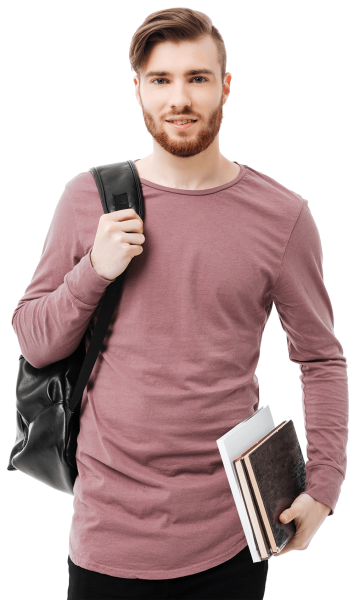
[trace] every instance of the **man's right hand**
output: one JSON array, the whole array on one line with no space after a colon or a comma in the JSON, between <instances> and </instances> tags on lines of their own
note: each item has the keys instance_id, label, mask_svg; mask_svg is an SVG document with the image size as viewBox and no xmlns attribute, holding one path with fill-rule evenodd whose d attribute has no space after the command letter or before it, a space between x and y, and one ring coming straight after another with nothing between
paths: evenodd
<instances>
[{"instance_id":1,"label":"man's right hand","mask_svg":"<svg viewBox=\"0 0 354 600\"><path fill-rule=\"evenodd\" d=\"M142 253L143 251L142 245L146 239L143 233L143 222L140 216L136 213L134 209L129 208L104 214L100 217L95 239L90 255L92 265L96 272L104 278L112 281L122 273L127 267L133 257Z\"/></svg>"}]
</instances>

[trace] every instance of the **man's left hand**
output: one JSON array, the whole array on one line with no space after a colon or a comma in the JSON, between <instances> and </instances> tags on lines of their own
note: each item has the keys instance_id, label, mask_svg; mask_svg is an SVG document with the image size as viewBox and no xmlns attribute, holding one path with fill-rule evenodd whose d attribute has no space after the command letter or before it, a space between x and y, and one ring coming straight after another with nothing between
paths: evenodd
<instances>
[{"instance_id":1,"label":"man's left hand","mask_svg":"<svg viewBox=\"0 0 354 600\"><path fill-rule=\"evenodd\" d=\"M297 497L289 508L282 512L279 518L282 523L287 523L294 519L296 528L296 532L293 537L279 553L273 554L273 556L279 556L293 550L304 550L308 547L311 540L323 522L330 512L331 508L324 504L312 498L309 494L304 493Z\"/></svg>"}]
</instances>

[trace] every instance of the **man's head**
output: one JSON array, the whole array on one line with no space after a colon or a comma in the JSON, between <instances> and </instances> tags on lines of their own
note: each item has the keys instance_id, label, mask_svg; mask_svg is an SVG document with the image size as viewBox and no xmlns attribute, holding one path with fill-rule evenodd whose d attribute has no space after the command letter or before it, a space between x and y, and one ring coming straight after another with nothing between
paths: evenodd
<instances>
[{"instance_id":1,"label":"man's head","mask_svg":"<svg viewBox=\"0 0 354 600\"><path fill-rule=\"evenodd\" d=\"M222 38L205 13L183 8L160 10L148 16L133 37L129 55L132 68L136 73L134 80L136 87L136 96L142 108L146 127L155 140L167 151L175 156L186 157L193 156L205 150L214 140L218 134L223 116L222 107L228 97L231 75L226 72L226 52ZM193 123L177 126L170 121L178 118L193 119Z\"/></svg>"}]
</instances>

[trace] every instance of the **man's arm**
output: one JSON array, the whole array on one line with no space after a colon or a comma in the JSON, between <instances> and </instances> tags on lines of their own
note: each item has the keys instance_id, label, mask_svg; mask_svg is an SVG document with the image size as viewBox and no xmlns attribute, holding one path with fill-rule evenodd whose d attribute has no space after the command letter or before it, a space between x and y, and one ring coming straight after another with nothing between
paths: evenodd
<instances>
[{"instance_id":1,"label":"man's arm","mask_svg":"<svg viewBox=\"0 0 354 600\"><path fill-rule=\"evenodd\" d=\"M300 365L301 373L303 410L307 437L306 494L330 508L330 515L332 515L340 493L340 489L345 476L347 463L346 449L348 434L348 393L347 366L342 347L334 333L334 323L332 307L323 279L321 242L318 230L309 208L307 200L303 200L303 206L286 247L279 275L269 297L275 303L283 328L286 333L290 360Z\"/></svg>"},{"instance_id":2,"label":"man's arm","mask_svg":"<svg viewBox=\"0 0 354 600\"><path fill-rule=\"evenodd\" d=\"M45 240L41 258L31 281L13 314L12 324L18 338L22 354L37 369L70 355L77 347L106 288L111 282L98 274L93 267L90 258L90 251L85 254L81 244L72 204L73 200L69 191L78 187L79 175L68 183L58 203Z\"/></svg>"}]
</instances>

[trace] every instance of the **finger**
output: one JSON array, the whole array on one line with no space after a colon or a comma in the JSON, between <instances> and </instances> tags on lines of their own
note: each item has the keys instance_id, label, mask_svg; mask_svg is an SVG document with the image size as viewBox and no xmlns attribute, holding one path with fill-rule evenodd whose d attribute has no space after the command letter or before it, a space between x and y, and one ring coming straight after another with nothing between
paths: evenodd
<instances>
[{"instance_id":1,"label":"finger","mask_svg":"<svg viewBox=\"0 0 354 600\"><path fill-rule=\"evenodd\" d=\"M123 220L136 218L142 221L141 217L138 214L133 208L129 208L127 209L123 209L114 211L107 213L106 214L110 216L113 220L117 220L119 221Z\"/></svg>"},{"instance_id":2,"label":"finger","mask_svg":"<svg viewBox=\"0 0 354 600\"><path fill-rule=\"evenodd\" d=\"M143 221L139 215L138 215L134 209L130 208L128 209L124 209L107 213L106 212L103 216L108 220L119 221L124 221L132 219L137 219L142 223L144 222Z\"/></svg>"},{"instance_id":3,"label":"finger","mask_svg":"<svg viewBox=\"0 0 354 600\"><path fill-rule=\"evenodd\" d=\"M293 537L286 545L278 555L283 554L292 550L293 550L297 549L300 545L299 541L296 535L296 533Z\"/></svg>"},{"instance_id":4,"label":"finger","mask_svg":"<svg viewBox=\"0 0 354 600\"><path fill-rule=\"evenodd\" d=\"M282 556L280 555L284 554L290 550L285 549L287 548L285 547L281 552L275 553L272 555L275 557Z\"/></svg>"}]
</instances>

